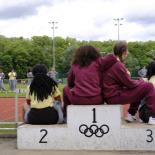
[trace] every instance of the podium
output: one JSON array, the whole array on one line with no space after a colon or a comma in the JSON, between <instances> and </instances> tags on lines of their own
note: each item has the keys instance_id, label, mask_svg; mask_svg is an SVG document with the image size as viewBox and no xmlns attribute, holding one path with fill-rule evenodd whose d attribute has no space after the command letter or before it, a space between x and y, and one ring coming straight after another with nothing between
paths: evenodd
<instances>
[{"instance_id":1,"label":"podium","mask_svg":"<svg viewBox=\"0 0 155 155\"><path fill-rule=\"evenodd\" d=\"M126 123L122 121L121 114L121 105L70 105L67 110L68 116L67 120L67 124L57 125L31 125L27 124L19 126L17 130L17 149L53 150L155 150L155 126L136 122L137 123Z\"/></svg>"}]
</instances>

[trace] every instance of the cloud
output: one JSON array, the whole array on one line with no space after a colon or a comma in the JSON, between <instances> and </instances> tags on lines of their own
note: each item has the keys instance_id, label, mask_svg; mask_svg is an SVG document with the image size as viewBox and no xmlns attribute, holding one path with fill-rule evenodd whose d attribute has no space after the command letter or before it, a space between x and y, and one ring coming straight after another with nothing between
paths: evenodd
<instances>
[{"instance_id":1,"label":"cloud","mask_svg":"<svg viewBox=\"0 0 155 155\"><path fill-rule=\"evenodd\" d=\"M147 14L141 13L143 14L133 15L128 16L127 20L129 21L127 22L136 22L137 24L146 25L144 26L148 25L155 24L155 13L151 14L149 13L145 13Z\"/></svg>"},{"instance_id":2,"label":"cloud","mask_svg":"<svg viewBox=\"0 0 155 155\"><path fill-rule=\"evenodd\" d=\"M3 10L0 10L0 19L7 19L18 18L27 16L31 15L35 15L37 12L37 10L32 7L26 6L12 6L14 7L9 7Z\"/></svg>"},{"instance_id":3,"label":"cloud","mask_svg":"<svg viewBox=\"0 0 155 155\"><path fill-rule=\"evenodd\" d=\"M118 23L112 19L117 18L125 18L121 22L122 24L119 31L120 39L127 40L148 40L155 39L155 29L154 31L155 23L155 0L135 0L134 2L131 0L67 0L0 0L0 24L1 34L5 35L9 37L16 36L21 36L30 38L35 35L45 35L52 36L52 32L51 25L47 22L52 21L57 21L58 23L56 26L59 28L55 30L55 36L68 37L73 37L82 40L107 40L111 39L114 40L118 38L118 26L114 25Z\"/></svg>"},{"instance_id":4,"label":"cloud","mask_svg":"<svg viewBox=\"0 0 155 155\"><path fill-rule=\"evenodd\" d=\"M41 6L46 6L47 4L47 6L52 4L52 1L48 0L21 0L20 2L18 1L12 1L12 4L10 0L10 3L5 3L3 0L3 4L1 1L0 14L0 19L9 19L25 17L32 15L36 15L38 12L37 8Z\"/></svg>"},{"instance_id":5,"label":"cloud","mask_svg":"<svg viewBox=\"0 0 155 155\"><path fill-rule=\"evenodd\" d=\"M124 7L122 11L124 15L124 18L126 18L127 22L134 23L136 23L144 26L154 24L155 22L155 11L154 13L155 5L155 1L153 0L136 0L136 2L135 0L133 4L133 1L128 1L127 5L123 4L123 8Z\"/></svg>"}]
</instances>

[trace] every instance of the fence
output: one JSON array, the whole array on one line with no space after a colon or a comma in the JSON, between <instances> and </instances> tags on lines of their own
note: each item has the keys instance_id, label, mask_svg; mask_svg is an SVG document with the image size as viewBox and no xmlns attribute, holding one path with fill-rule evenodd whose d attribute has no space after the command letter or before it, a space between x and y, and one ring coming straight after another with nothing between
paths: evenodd
<instances>
[{"instance_id":1,"label":"fence","mask_svg":"<svg viewBox=\"0 0 155 155\"><path fill-rule=\"evenodd\" d=\"M23 121L22 117L23 113L22 109L25 98L23 97L18 97L19 91L18 91L14 93L14 96L10 97L0 97L0 134L4 134L8 133L6 134L15 133L13 134L17 133L15 131L19 123Z\"/></svg>"},{"instance_id":2,"label":"fence","mask_svg":"<svg viewBox=\"0 0 155 155\"><path fill-rule=\"evenodd\" d=\"M25 101L25 97L27 88L28 84L27 86L28 79L17 79L16 84L16 88L13 92L10 88L9 85L9 81L8 79L4 79L4 86L6 90L4 91L0 89L0 135L8 133L7 134L13 133L16 134L16 131L15 133L18 124L21 122L23 122L23 112L22 108Z\"/></svg>"}]
</instances>

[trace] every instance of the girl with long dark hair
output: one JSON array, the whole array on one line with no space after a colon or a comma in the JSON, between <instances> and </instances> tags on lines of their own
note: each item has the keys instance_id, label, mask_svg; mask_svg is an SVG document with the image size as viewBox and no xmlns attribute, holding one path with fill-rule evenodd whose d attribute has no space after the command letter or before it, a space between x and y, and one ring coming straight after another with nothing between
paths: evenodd
<instances>
[{"instance_id":1,"label":"girl with long dark hair","mask_svg":"<svg viewBox=\"0 0 155 155\"><path fill-rule=\"evenodd\" d=\"M25 115L25 120L27 123L34 124L55 124L62 121L59 116L59 112L61 112L61 107L57 105L62 101L61 100L61 94L59 90L58 89L57 83L51 78L47 76L47 69L45 65L43 64L36 64L32 70L33 78L33 79L29 87L26 98L27 104L27 105L31 105L27 109ZM59 103L56 103L56 101L59 102Z\"/></svg>"}]
</instances>

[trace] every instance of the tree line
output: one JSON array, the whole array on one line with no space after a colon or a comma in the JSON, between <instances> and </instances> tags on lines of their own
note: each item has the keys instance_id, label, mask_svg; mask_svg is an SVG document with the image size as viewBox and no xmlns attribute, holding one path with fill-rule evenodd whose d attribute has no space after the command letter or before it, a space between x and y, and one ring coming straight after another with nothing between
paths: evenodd
<instances>
[{"instance_id":1,"label":"tree line","mask_svg":"<svg viewBox=\"0 0 155 155\"><path fill-rule=\"evenodd\" d=\"M47 36L34 36L30 39L19 37L8 38L4 36L0 36L0 67L6 75L13 68L17 71L17 79L26 78L26 74L28 70L32 68L35 64L40 63L44 63L50 69L52 66L52 38ZM114 40L102 41L80 41L69 37L65 38L59 37L55 37L55 48L56 66L56 70L61 77L66 75L70 67L71 60L74 53L77 48L82 45L92 45L99 49L102 54L104 55L112 52L112 49L115 42ZM128 42L129 48L129 56L125 63L132 74L132 76L136 76L137 70L143 66L147 66L150 61L155 57L155 41L149 41L145 42Z\"/></svg>"}]
</instances>

